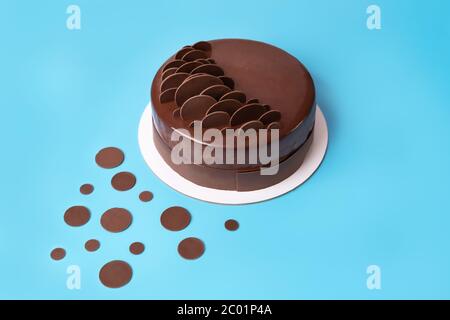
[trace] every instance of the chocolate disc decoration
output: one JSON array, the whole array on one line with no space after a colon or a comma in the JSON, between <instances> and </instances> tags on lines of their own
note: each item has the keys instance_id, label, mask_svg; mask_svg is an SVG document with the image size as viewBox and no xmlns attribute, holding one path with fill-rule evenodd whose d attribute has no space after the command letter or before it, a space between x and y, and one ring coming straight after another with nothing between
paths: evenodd
<instances>
[{"instance_id":1,"label":"chocolate disc decoration","mask_svg":"<svg viewBox=\"0 0 450 320\"><path fill-rule=\"evenodd\" d=\"M191 121L198 120L202 119L206 112L212 105L216 103L215 99L209 96L205 95L197 95L186 100L182 106L180 111L180 115L183 120L191 122Z\"/></svg>"},{"instance_id":2,"label":"chocolate disc decoration","mask_svg":"<svg viewBox=\"0 0 450 320\"><path fill-rule=\"evenodd\" d=\"M84 195L88 195L92 193L94 190L94 188L92 184L82 184L84 185L80 186L80 193Z\"/></svg>"},{"instance_id":3,"label":"chocolate disc decoration","mask_svg":"<svg viewBox=\"0 0 450 320\"><path fill-rule=\"evenodd\" d=\"M222 100L216 103L209 108L206 113L209 114L214 112L221 111L228 113L230 115L234 114L242 105L242 103L236 100L232 99L225 99L227 100Z\"/></svg>"},{"instance_id":4,"label":"chocolate disc decoration","mask_svg":"<svg viewBox=\"0 0 450 320\"><path fill-rule=\"evenodd\" d=\"M191 73L194 74L200 73L209 74L215 76L223 76L224 74L224 72L219 66L211 64L204 64L202 65L201 65L192 70Z\"/></svg>"},{"instance_id":5,"label":"chocolate disc decoration","mask_svg":"<svg viewBox=\"0 0 450 320\"><path fill-rule=\"evenodd\" d=\"M215 76L203 74L195 75L192 78L188 79L178 87L175 96L175 100L178 106L182 106L186 100L194 96L199 94L205 89L213 85L223 84L223 82Z\"/></svg>"},{"instance_id":6,"label":"chocolate disc decoration","mask_svg":"<svg viewBox=\"0 0 450 320\"><path fill-rule=\"evenodd\" d=\"M99 273L99 278L102 284L109 288L119 288L124 286L129 283L132 277L133 272L131 266L125 261L116 260L108 263L104 265L101 269Z\"/></svg>"},{"instance_id":7,"label":"chocolate disc decoration","mask_svg":"<svg viewBox=\"0 0 450 320\"><path fill-rule=\"evenodd\" d=\"M253 120L243 124L240 128L240 130L244 132L249 129L254 129L256 130L264 128L264 126L262 122L258 120Z\"/></svg>"},{"instance_id":8,"label":"chocolate disc decoration","mask_svg":"<svg viewBox=\"0 0 450 320\"><path fill-rule=\"evenodd\" d=\"M191 260L196 259L202 256L205 250L204 242L197 238L191 237L192 238L187 238L181 241L178 246L178 251L179 253L183 258Z\"/></svg>"},{"instance_id":9,"label":"chocolate disc decoration","mask_svg":"<svg viewBox=\"0 0 450 320\"><path fill-rule=\"evenodd\" d=\"M211 44L209 42L203 41L199 41L193 45L193 49L194 48L198 50L207 51L205 52L211 51Z\"/></svg>"},{"instance_id":10,"label":"chocolate disc decoration","mask_svg":"<svg viewBox=\"0 0 450 320\"><path fill-rule=\"evenodd\" d=\"M248 100L245 104L248 104L259 103L259 100L255 98L253 99Z\"/></svg>"},{"instance_id":11,"label":"chocolate disc decoration","mask_svg":"<svg viewBox=\"0 0 450 320\"><path fill-rule=\"evenodd\" d=\"M162 213L160 219L162 226L171 231L178 231L182 230L188 226L191 220L191 216L189 212L184 208L178 206L174 206L167 209Z\"/></svg>"},{"instance_id":12,"label":"chocolate disc decoration","mask_svg":"<svg viewBox=\"0 0 450 320\"><path fill-rule=\"evenodd\" d=\"M106 147L108 148L104 148L98 152L95 158L96 163L101 167L107 169L109 169L114 168L119 166L123 163L124 159L124 153L119 149L115 147Z\"/></svg>"},{"instance_id":13,"label":"chocolate disc decoration","mask_svg":"<svg viewBox=\"0 0 450 320\"><path fill-rule=\"evenodd\" d=\"M161 92L163 92L168 89L174 88L178 88L181 84L189 75L189 73L174 73L166 78L161 84L161 89L160 87Z\"/></svg>"},{"instance_id":14,"label":"chocolate disc decoration","mask_svg":"<svg viewBox=\"0 0 450 320\"><path fill-rule=\"evenodd\" d=\"M194 50L194 48L189 46L187 46L183 48L178 51L175 56L175 59L180 60L181 60L184 55L188 52Z\"/></svg>"},{"instance_id":15,"label":"chocolate disc decoration","mask_svg":"<svg viewBox=\"0 0 450 320\"><path fill-rule=\"evenodd\" d=\"M98 240L94 239L89 239L85 244L85 249L89 252L93 252L97 251L100 247L100 242Z\"/></svg>"},{"instance_id":16,"label":"chocolate disc decoration","mask_svg":"<svg viewBox=\"0 0 450 320\"><path fill-rule=\"evenodd\" d=\"M164 66L163 71L167 71L165 70L172 68L177 68L181 66L181 65L185 63L185 61L183 60L174 60L168 63Z\"/></svg>"},{"instance_id":17,"label":"chocolate disc decoration","mask_svg":"<svg viewBox=\"0 0 450 320\"><path fill-rule=\"evenodd\" d=\"M187 61L193 61L199 59L204 59L208 58L207 54L204 51L195 49L186 53L183 57L182 60Z\"/></svg>"},{"instance_id":18,"label":"chocolate disc decoration","mask_svg":"<svg viewBox=\"0 0 450 320\"><path fill-rule=\"evenodd\" d=\"M169 76L173 74L177 71L177 68L173 67L175 68L170 68L164 71L161 77L162 79L163 80L164 80Z\"/></svg>"},{"instance_id":19,"label":"chocolate disc decoration","mask_svg":"<svg viewBox=\"0 0 450 320\"><path fill-rule=\"evenodd\" d=\"M139 255L144 252L145 248L144 244L140 242L135 242L131 244L129 248L130 252L135 255Z\"/></svg>"},{"instance_id":20,"label":"chocolate disc decoration","mask_svg":"<svg viewBox=\"0 0 450 320\"><path fill-rule=\"evenodd\" d=\"M175 91L176 93L177 88L172 88L166 90L160 94L159 99L161 103L165 103L169 102L174 101L175 95Z\"/></svg>"},{"instance_id":21,"label":"chocolate disc decoration","mask_svg":"<svg viewBox=\"0 0 450 320\"><path fill-rule=\"evenodd\" d=\"M225 222L225 228L230 231L236 231L239 227L239 222L233 219L230 219Z\"/></svg>"},{"instance_id":22,"label":"chocolate disc decoration","mask_svg":"<svg viewBox=\"0 0 450 320\"><path fill-rule=\"evenodd\" d=\"M270 110L263 114L259 119L264 125L269 125L270 123L280 121L281 117L281 113L279 111L275 110Z\"/></svg>"},{"instance_id":23,"label":"chocolate disc decoration","mask_svg":"<svg viewBox=\"0 0 450 320\"><path fill-rule=\"evenodd\" d=\"M135 186L136 182L136 178L132 173L128 172L120 172L113 176L113 177L111 181L113 188L119 191L125 191L129 190Z\"/></svg>"},{"instance_id":24,"label":"chocolate disc decoration","mask_svg":"<svg viewBox=\"0 0 450 320\"><path fill-rule=\"evenodd\" d=\"M217 101L219 101L220 98L227 93L231 91L232 90L228 87L222 84L220 85L215 85L207 88L201 92L201 95L208 95L212 97Z\"/></svg>"},{"instance_id":25,"label":"chocolate disc decoration","mask_svg":"<svg viewBox=\"0 0 450 320\"><path fill-rule=\"evenodd\" d=\"M220 100L231 99L233 99L239 101L243 104L246 102L246 97L245 93L244 93L240 91L232 91L222 96Z\"/></svg>"},{"instance_id":26,"label":"chocolate disc decoration","mask_svg":"<svg viewBox=\"0 0 450 320\"><path fill-rule=\"evenodd\" d=\"M203 129L213 128L217 128L220 129L228 125L230 117L228 113L223 111L218 111L210 113L202 120L202 125Z\"/></svg>"},{"instance_id":27,"label":"chocolate disc decoration","mask_svg":"<svg viewBox=\"0 0 450 320\"><path fill-rule=\"evenodd\" d=\"M65 249L61 248L56 248L52 250L50 254L51 258L56 261L62 260L66 256L66 252Z\"/></svg>"},{"instance_id":28,"label":"chocolate disc decoration","mask_svg":"<svg viewBox=\"0 0 450 320\"><path fill-rule=\"evenodd\" d=\"M69 226L76 227L82 226L86 224L90 219L90 213L89 209L83 206L73 206L66 210L66 211L64 215L64 220Z\"/></svg>"},{"instance_id":29,"label":"chocolate disc decoration","mask_svg":"<svg viewBox=\"0 0 450 320\"><path fill-rule=\"evenodd\" d=\"M252 104L246 105L240 108L231 116L230 123L233 126L243 124L249 121L258 119L259 117L267 111L267 107L260 104Z\"/></svg>"},{"instance_id":30,"label":"chocolate disc decoration","mask_svg":"<svg viewBox=\"0 0 450 320\"><path fill-rule=\"evenodd\" d=\"M131 225L132 221L132 217L131 213L127 210L122 208L112 208L103 213L101 220L101 224L104 229L110 232L116 233L125 231Z\"/></svg>"},{"instance_id":31,"label":"chocolate disc decoration","mask_svg":"<svg viewBox=\"0 0 450 320\"><path fill-rule=\"evenodd\" d=\"M191 73L191 71L198 67L202 65L202 63L197 61L189 61L191 62L187 62L180 66L176 71L178 74L178 72L183 73Z\"/></svg>"},{"instance_id":32,"label":"chocolate disc decoration","mask_svg":"<svg viewBox=\"0 0 450 320\"><path fill-rule=\"evenodd\" d=\"M229 88L233 90L235 86L234 80L232 78L225 76L220 76L219 78L223 83L224 84L229 87Z\"/></svg>"},{"instance_id":33,"label":"chocolate disc decoration","mask_svg":"<svg viewBox=\"0 0 450 320\"><path fill-rule=\"evenodd\" d=\"M144 191L139 194L139 199L143 202L148 202L152 200L153 198L153 193L149 191Z\"/></svg>"}]
</instances>

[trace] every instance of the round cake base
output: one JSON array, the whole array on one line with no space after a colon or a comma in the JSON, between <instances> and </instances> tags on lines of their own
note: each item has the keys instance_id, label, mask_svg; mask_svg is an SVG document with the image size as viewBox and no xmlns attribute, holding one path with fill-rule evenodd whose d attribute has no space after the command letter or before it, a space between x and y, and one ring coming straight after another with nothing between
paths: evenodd
<instances>
[{"instance_id":1,"label":"round cake base","mask_svg":"<svg viewBox=\"0 0 450 320\"><path fill-rule=\"evenodd\" d=\"M194 183L186 179L173 170L164 160L160 155L155 146L153 140L153 132L152 109L150 103L145 109L141 117L138 132L138 140L141 152L147 164L156 176L172 188L181 193L193 198L212 203L233 205L254 203L269 200L282 195L296 188L306 181L317 169L320 165L325 155L328 143L328 131L325 118L319 107L317 107L314 131L314 138L311 146L301 167L293 174L281 182L272 186L266 188L253 191L246 191L242 192L214 189L201 186Z\"/></svg>"}]
</instances>

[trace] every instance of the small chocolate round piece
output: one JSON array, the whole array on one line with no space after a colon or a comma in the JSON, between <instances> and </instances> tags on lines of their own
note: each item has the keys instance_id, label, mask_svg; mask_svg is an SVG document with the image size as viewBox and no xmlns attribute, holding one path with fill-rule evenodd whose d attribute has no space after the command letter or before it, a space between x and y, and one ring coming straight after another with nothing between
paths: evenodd
<instances>
[{"instance_id":1,"label":"small chocolate round piece","mask_svg":"<svg viewBox=\"0 0 450 320\"><path fill-rule=\"evenodd\" d=\"M87 223L90 219L90 213L89 209L83 206L73 206L66 210L66 211L64 215L64 220L69 226L78 227L83 225Z\"/></svg>"},{"instance_id":2,"label":"small chocolate round piece","mask_svg":"<svg viewBox=\"0 0 450 320\"><path fill-rule=\"evenodd\" d=\"M116 260L108 263L104 265L101 269L99 273L99 278L103 285L109 288L118 288L122 287L127 284L128 284L132 277L133 272L131 266L125 261Z\"/></svg>"},{"instance_id":3,"label":"small chocolate round piece","mask_svg":"<svg viewBox=\"0 0 450 320\"><path fill-rule=\"evenodd\" d=\"M144 252L145 248L144 244L140 242L135 242L131 244L129 248L130 252L135 255L139 255Z\"/></svg>"},{"instance_id":4,"label":"small chocolate round piece","mask_svg":"<svg viewBox=\"0 0 450 320\"><path fill-rule=\"evenodd\" d=\"M139 194L139 199L143 202L148 202L152 200L153 198L153 193L149 191L144 191Z\"/></svg>"},{"instance_id":5,"label":"small chocolate round piece","mask_svg":"<svg viewBox=\"0 0 450 320\"><path fill-rule=\"evenodd\" d=\"M57 261L62 260L66 255L66 253L65 249L61 248L56 248L52 250L50 255L53 260Z\"/></svg>"},{"instance_id":6,"label":"small chocolate round piece","mask_svg":"<svg viewBox=\"0 0 450 320\"><path fill-rule=\"evenodd\" d=\"M122 208L111 208L103 213L101 220L101 224L105 230L115 233L121 232L127 229L131 225L132 221L132 217L131 213L127 210Z\"/></svg>"},{"instance_id":7,"label":"small chocolate round piece","mask_svg":"<svg viewBox=\"0 0 450 320\"><path fill-rule=\"evenodd\" d=\"M82 184L84 185L80 186L80 193L84 195L88 195L92 193L94 190L94 186L91 184Z\"/></svg>"},{"instance_id":8,"label":"small chocolate round piece","mask_svg":"<svg viewBox=\"0 0 450 320\"><path fill-rule=\"evenodd\" d=\"M100 242L98 240L94 239L89 239L85 244L85 249L90 252L94 252L98 250L100 247Z\"/></svg>"},{"instance_id":9,"label":"small chocolate round piece","mask_svg":"<svg viewBox=\"0 0 450 320\"><path fill-rule=\"evenodd\" d=\"M178 248L179 255L183 257L183 258L191 260L196 259L203 255L205 248L203 241L197 238L191 237L183 240L179 243Z\"/></svg>"},{"instance_id":10,"label":"small chocolate round piece","mask_svg":"<svg viewBox=\"0 0 450 320\"><path fill-rule=\"evenodd\" d=\"M113 176L113 177L111 181L113 188L119 191L126 191L132 189L136 183L136 178L132 173L128 172L120 172Z\"/></svg>"},{"instance_id":11,"label":"small chocolate round piece","mask_svg":"<svg viewBox=\"0 0 450 320\"><path fill-rule=\"evenodd\" d=\"M96 163L101 167L107 169L109 169L114 168L119 166L123 163L124 159L124 153L119 149L115 147L108 147L100 150L97 154L95 158Z\"/></svg>"},{"instance_id":12,"label":"small chocolate round piece","mask_svg":"<svg viewBox=\"0 0 450 320\"><path fill-rule=\"evenodd\" d=\"M178 206L174 206L166 209L161 215L160 219L162 226L171 231L178 231L182 230L188 226L191 220L191 216L189 212L184 208Z\"/></svg>"},{"instance_id":13,"label":"small chocolate round piece","mask_svg":"<svg viewBox=\"0 0 450 320\"><path fill-rule=\"evenodd\" d=\"M239 222L233 219L230 219L225 222L225 228L230 231L236 231L239 227Z\"/></svg>"}]
</instances>

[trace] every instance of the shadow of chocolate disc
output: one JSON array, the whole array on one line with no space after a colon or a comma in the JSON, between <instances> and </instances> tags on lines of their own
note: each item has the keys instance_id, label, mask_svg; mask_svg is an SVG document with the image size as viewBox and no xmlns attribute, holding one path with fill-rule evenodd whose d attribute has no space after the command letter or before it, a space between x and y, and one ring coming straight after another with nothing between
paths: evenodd
<instances>
[{"instance_id":1,"label":"shadow of chocolate disc","mask_svg":"<svg viewBox=\"0 0 450 320\"><path fill-rule=\"evenodd\" d=\"M182 230L188 226L191 220L191 216L189 212L184 208L176 206L166 209L161 215L160 219L162 226L171 231L178 231Z\"/></svg>"},{"instance_id":2,"label":"shadow of chocolate disc","mask_svg":"<svg viewBox=\"0 0 450 320\"><path fill-rule=\"evenodd\" d=\"M122 208L112 208L103 213L101 220L101 224L104 229L111 232L116 233L125 231L132 223L132 217L131 213L127 210Z\"/></svg>"},{"instance_id":3,"label":"shadow of chocolate disc","mask_svg":"<svg viewBox=\"0 0 450 320\"><path fill-rule=\"evenodd\" d=\"M120 172L113 176L113 177L111 181L111 184L113 188L119 191L126 191L132 189L136 183L136 178L133 173L127 172Z\"/></svg>"},{"instance_id":4,"label":"shadow of chocolate disc","mask_svg":"<svg viewBox=\"0 0 450 320\"><path fill-rule=\"evenodd\" d=\"M135 242L131 244L129 248L130 252L135 255L139 255L144 252L145 248L144 244L140 242Z\"/></svg>"},{"instance_id":5,"label":"shadow of chocolate disc","mask_svg":"<svg viewBox=\"0 0 450 320\"><path fill-rule=\"evenodd\" d=\"M115 167L119 166L123 163L124 159L124 153L119 149L115 147L108 147L100 150L97 154L95 158L96 163L101 167L107 169L115 168Z\"/></svg>"},{"instance_id":6,"label":"shadow of chocolate disc","mask_svg":"<svg viewBox=\"0 0 450 320\"><path fill-rule=\"evenodd\" d=\"M74 227L78 227L86 224L90 219L90 213L89 209L83 206L73 206L66 210L65 214L64 215L64 221L70 226Z\"/></svg>"},{"instance_id":7,"label":"shadow of chocolate disc","mask_svg":"<svg viewBox=\"0 0 450 320\"><path fill-rule=\"evenodd\" d=\"M51 258L56 261L62 260L66 255L66 253L65 249L61 248L56 248L52 250L50 254Z\"/></svg>"},{"instance_id":8,"label":"shadow of chocolate disc","mask_svg":"<svg viewBox=\"0 0 450 320\"><path fill-rule=\"evenodd\" d=\"M230 219L225 222L225 228L230 231L236 231L239 227L239 222L233 219Z\"/></svg>"},{"instance_id":9,"label":"shadow of chocolate disc","mask_svg":"<svg viewBox=\"0 0 450 320\"><path fill-rule=\"evenodd\" d=\"M94 252L98 250L100 247L100 243L99 241L95 239L90 239L92 240L88 240L85 244L85 249L90 252Z\"/></svg>"},{"instance_id":10,"label":"shadow of chocolate disc","mask_svg":"<svg viewBox=\"0 0 450 320\"><path fill-rule=\"evenodd\" d=\"M183 257L183 258L191 260L196 259L203 255L205 248L203 241L197 238L191 237L183 240L179 243L178 248L179 255Z\"/></svg>"},{"instance_id":11,"label":"shadow of chocolate disc","mask_svg":"<svg viewBox=\"0 0 450 320\"><path fill-rule=\"evenodd\" d=\"M103 285L109 288L119 288L124 286L129 283L132 277L133 272L131 266L125 261L116 260L106 263L101 269L99 273L99 279Z\"/></svg>"}]
</instances>

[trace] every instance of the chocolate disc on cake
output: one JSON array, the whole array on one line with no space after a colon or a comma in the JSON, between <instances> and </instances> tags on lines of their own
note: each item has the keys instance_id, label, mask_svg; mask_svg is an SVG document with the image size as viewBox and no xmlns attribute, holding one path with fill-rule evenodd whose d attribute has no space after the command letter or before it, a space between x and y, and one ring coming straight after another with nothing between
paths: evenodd
<instances>
[{"instance_id":1,"label":"chocolate disc on cake","mask_svg":"<svg viewBox=\"0 0 450 320\"><path fill-rule=\"evenodd\" d=\"M151 89L154 131L153 138L157 149L163 158L178 174L199 185L212 188L227 190L247 191L265 188L280 182L288 177L300 167L312 142L316 108L314 83L310 74L300 61L285 51L269 44L250 40L236 39L220 39L222 40L201 41L193 45L182 46L163 64L154 77ZM184 146L190 146L192 152L180 151L180 142L183 138L188 140ZM182 138L178 141L172 139L174 134Z\"/></svg>"}]
</instances>

